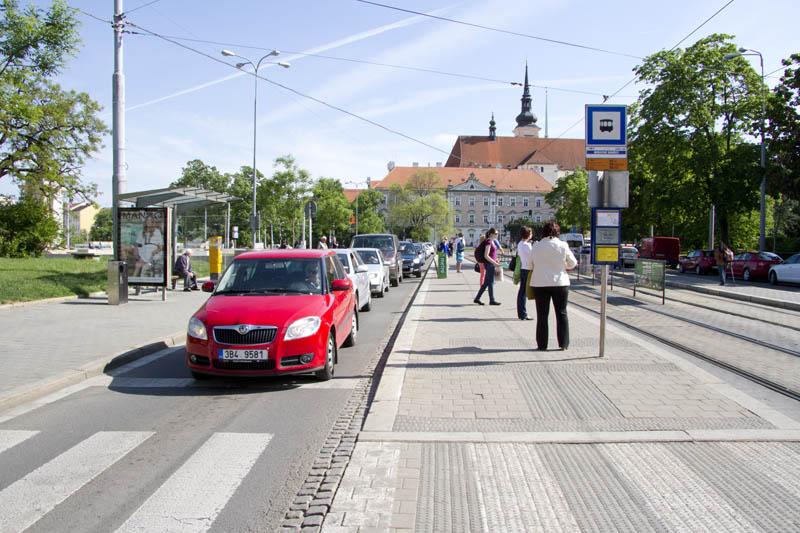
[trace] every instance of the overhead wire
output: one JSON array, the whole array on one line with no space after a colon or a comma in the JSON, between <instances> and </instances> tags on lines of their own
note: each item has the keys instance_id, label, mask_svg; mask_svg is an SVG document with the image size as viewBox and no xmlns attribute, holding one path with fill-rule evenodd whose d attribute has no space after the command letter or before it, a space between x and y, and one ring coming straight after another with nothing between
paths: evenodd
<instances>
[{"instance_id":1,"label":"overhead wire","mask_svg":"<svg viewBox=\"0 0 800 533\"><path fill-rule=\"evenodd\" d=\"M140 9L147 7L160 1L161 0L152 0L152 1L134 8L130 10L125 12L126 15L134 12L139 10Z\"/></svg>"}]
</instances>

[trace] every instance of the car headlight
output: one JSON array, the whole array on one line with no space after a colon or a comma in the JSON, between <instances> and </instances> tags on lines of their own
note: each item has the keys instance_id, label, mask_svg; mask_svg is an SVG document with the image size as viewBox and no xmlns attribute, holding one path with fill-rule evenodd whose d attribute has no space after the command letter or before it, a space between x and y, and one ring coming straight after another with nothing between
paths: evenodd
<instances>
[{"instance_id":1,"label":"car headlight","mask_svg":"<svg viewBox=\"0 0 800 533\"><path fill-rule=\"evenodd\" d=\"M321 321L320 317L310 316L298 320L291 324L287 330L285 335L284 340L289 340L298 339L310 336L314 334L318 331L321 324Z\"/></svg>"},{"instance_id":2,"label":"car headlight","mask_svg":"<svg viewBox=\"0 0 800 533\"><path fill-rule=\"evenodd\" d=\"M412 261L416 264L418 264L420 261L420 259L418 258L416 258Z\"/></svg>"},{"instance_id":3,"label":"car headlight","mask_svg":"<svg viewBox=\"0 0 800 533\"><path fill-rule=\"evenodd\" d=\"M189 320L187 332L189 336L199 339L203 340L207 340L207 331L205 326L202 321L195 317L193 317Z\"/></svg>"},{"instance_id":4,"label":"car headlight","mask_svg":"<svg viewBox=\"0 0 800 533\"><path fill-rule=\"evenodd\" d=\"M369 274L369 277L372 279L376 279L378 278L378 274L379 273L373 272Z\"/></svg>"}]
</instances>

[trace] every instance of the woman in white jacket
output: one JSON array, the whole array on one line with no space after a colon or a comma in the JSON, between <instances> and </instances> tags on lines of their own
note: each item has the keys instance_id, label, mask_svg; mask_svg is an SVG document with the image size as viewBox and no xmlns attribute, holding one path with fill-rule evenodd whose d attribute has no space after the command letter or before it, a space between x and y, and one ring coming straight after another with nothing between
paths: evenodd
<instances>
[{"instance_id":1,"label":"woman in white jacket","mask_svg":"<svg viewBox=\"0 0 800 533\"><path fill-rule=\"evenodd\" d=\"M553 221L548 221L543 228L543 239L533 244L532 253L533 272L530 285L534 287L537 317L536 338L538 350L546 350L548 343L548 320L551 298L555 309L558 345L563 351L569 348L569 328L567 312L568 293L570 281L566 270L574 268L577 264L577 260L566 242L559 239L560 231L559 225Z\"/></svg>"}]
</instances>

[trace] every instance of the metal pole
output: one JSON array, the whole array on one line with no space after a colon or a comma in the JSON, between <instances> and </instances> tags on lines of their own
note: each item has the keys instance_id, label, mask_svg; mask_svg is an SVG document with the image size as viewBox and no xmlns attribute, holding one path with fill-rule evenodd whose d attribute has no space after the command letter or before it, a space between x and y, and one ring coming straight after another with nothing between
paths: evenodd
<instances>
[{"instance_id":1,"label":"metal pole","mask_svg":"<svg viewBox=\"0 0 800 533\"><path fill-rule=\"evenodd\" d=\"M600 325L599 356L600 358L604 357L604 345L605 341L607 294L608 265L602 265L601 270L601 302Z\"/></svg>"},{"instance_id":2,"label":"metal pole","mask_svg":"<svg viewBox=\"0 0 800 533\"><path fill-rule=\"evenodd\" d=\"M710 210L709 223L709 243L708 248L714 250L715 234L715 207L712 203Z\"/></svg>"},{"instance_id":3,"label":"metal pole","mask_svg":"<svg viewBox=\"0 0 800 533\"><path fill-rule=\"evenodd\" d=\"M228 200L227 205L226 216L225 231L226 239L226 243L225 247L230 249L230 203Z\"/></svg>"},{"instance_id":4,"label":"metal pole","mask_svg":"<svg viewBox=\"0 0 800 533\"><path fill-rule=\"evenodd\" d=\"M306 239L306 221L305 208L304 206L303 215L302 236L302 248L307 248Z\"/></svg>"},{"instance_id":5,"label":"metal pole","mask_svg":"<svg viewBox=\"0 0 800 533\"><path fill-rule=\"evenodd\" d=\"M760 228L759 251L766 251L766 237L765 233L766 229L765 214L765 199L766 177L765 145L764 141L765 133L765 92L764 87L765 83L763 57L760 52L758 54L760 59L761 71L762 106L761 121L761 156L762 178L760 189Z\"/></svg>"},{"instance_id":6,"label":"metal pole","mask_svg":"<svg viewBox=\"0 0 800 533\"><path fill-rule=\"evenodd\" d=\"M356 199L356 216L355 231L355 235L358 235L358 230L359 210L359 198L360 194L357 194Z\"/></svg>"},{"instance_id":7,"label":"metal pole","mask_svg":"<svg viewBox=\"0 0 800 533\"><path fill-rule=\"evenodd\" d=\"M125 83L123 71L123 46L122 31L124 18L123 5L123 0L115 0L114 25L114 70L112 78L112 134L113 156L112 198L113 236L113 252L115 261L120 259L120 249L118 220L119 194L126 192L125 133Z\"/></svg>"},{"instance_id":8,"label":"metal pole","mask_svg":"<svg viewBox=\"0 0 800 533\"><path fill-rule=\"evenodd\" d=\"M256 202L257 198L257 174L256 165L257 119L257 96L258 74L258 67L262 61L259 60L258 65L254 65L254 107L253 130L253 188L252 211L253 220L252 227L254 237L259 232L260 226L260 221L257 215L257 206Z\"/></svg>"}]
</instances>

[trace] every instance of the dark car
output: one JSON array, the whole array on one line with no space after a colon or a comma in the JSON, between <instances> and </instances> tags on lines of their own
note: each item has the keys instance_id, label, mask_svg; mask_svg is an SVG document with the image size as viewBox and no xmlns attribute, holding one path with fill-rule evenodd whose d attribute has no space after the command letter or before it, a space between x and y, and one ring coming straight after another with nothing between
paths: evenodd
<instances>
[{"instance_id":1,"label":"dark car","mask_svg":"<svg viewBox=\"0 0 800 533\"><path fill-rule=\"evenodd\" d=\"M713 250L693 250L685 257L680 260L679 265L679 272L683 273L688 271L698 274L705 274L710 272L716 268L716 264Z\"/></svg>"},{"instance_id":2,"label":"dark car","mask_svg":"<svg viewBox=\"0 0 800 533\"><path fill-rule=\"evenodd\" d=\"M390 283L392 287L396 287L403 279L402 257L399 252L398 236L392 234L358 234L353 237L350 248L375 248L380 250L383 257L384 263L388 265L390 276Z\"/></svg>"},{"instance_id":3,"label":"dark car","mask_svg":"<svg viewBox=\"0 0 800 533\"><path fill-rule=\"evenodd\" d=\"M403 273L410 275L412 274L421 277L421 270L424 259L421 258L420 252L416 245L411 242L405 241L401 241L398 248L402 257L403 265Z\"/></svg>"},{"instance_id":4,"label":"dark car","mask_svg":"<svg viewBox=\"0 0 800 533\"><path fill-rule=\"evenodd\" d=\"M771 266L782 263L782 259L778 255L768 252L744 252L736 255L730 266L735 277L748 281L755 278L767 279Z\"/></svg>"}]
</instances>

